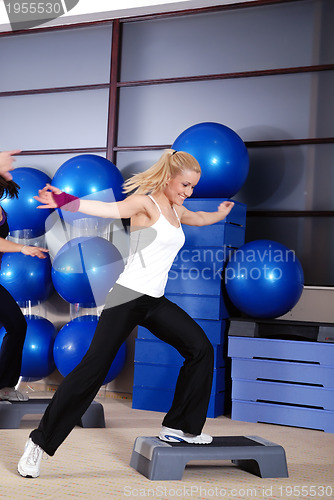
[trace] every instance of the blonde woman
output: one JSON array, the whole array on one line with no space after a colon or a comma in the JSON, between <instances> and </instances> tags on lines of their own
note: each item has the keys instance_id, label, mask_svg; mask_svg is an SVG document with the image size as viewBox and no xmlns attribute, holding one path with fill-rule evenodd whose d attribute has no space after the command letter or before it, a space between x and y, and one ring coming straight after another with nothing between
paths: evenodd
<instances>
[{"instance_id":1,"label":"blonde woman","mask_svg":"<svg viewBox=\"0 0 334 500\"><path fill-rule=\"evenodd\" d=\"M40 472L40 463L43 451L52 456L71 431L92 402L104 380L112 362L121 345L136 326L141 325L147 328L160 339L175 347L185 360L178 377L172 406L164 418L159 436L162 440L171 442L182 441L199 444L211 443L212 437L201 432L205 422L211 390L213 367L213 348L202 329L188 314L163 295L169 271L176 255L184 243L185 239L181 224L204 226L223 220L231 210L234 204L227 201L220 204L216 212L191 212L183 206L184 200L191 195L200 178L200 165L189 153L166 150L158 162L146 171L135 175L125 183L124 191L131 194L123 201L112 203L82 200L62 192L53 186L47 185L36 198L42 204L40 208L61 208L107 218L130 218L132 230L130 234L130 254L124 270L109 293L90 348L81 362L61 383L46 411L37 429L32 431L18 466L19 473L25 477L37 477Z\"/></svg>"}]
</instances>

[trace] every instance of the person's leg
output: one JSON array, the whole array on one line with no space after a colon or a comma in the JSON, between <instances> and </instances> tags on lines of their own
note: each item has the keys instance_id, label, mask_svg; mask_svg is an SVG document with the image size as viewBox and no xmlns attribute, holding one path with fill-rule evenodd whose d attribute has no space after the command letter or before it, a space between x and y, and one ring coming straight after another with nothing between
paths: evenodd
<instances>
[{"instance_id":1,"label":"person's leg","mask_svg":"<svg viewBox=\"0 0 334 500\"><path fill-rule=\"evenodd\" d=\"M25 318L16 302L9 292L4 287L0 285L0 321L6 330L6 334L2 342L0 352L0 389L7 388L11 388L15 387L19 379L22 361L22 354L27 328L27 323Z\"/></svg>"},{"instance_id":2,"label":"person's leg","mask_svg":"<svg viewBox=\"0 0 334 500\"><path fill-rule=\"evenodd\" d=\"M185 359L183 366L181 367L175 390L172 406L163 420L163 425L173 429L180 429L185 433L200 435L205 422L211 391L214 360L213 347L204 332L196 322L184 311L180 307L163 297L158 305L145 319L144 326L160 339L176 348Z\"/></svg>"},{"instance_id":3,"label":"person's leg","mask_svg":"<svg viewBox=\"0 0 334 500\"><path fill-rule=\"evenodd\" d=\"M135 311L136 299L116 306L107 303L98 323L97 328L89 349L80 363L61 383L45 412L40 422L39 427L31 432L30 436L33 442L41 447L47 454L52 456L78 422L93 400L101 386L109 370L110 366L120 347L137 323L137 316ZM115 293L111 292L112 297L116 295L117 289Z\"/></svg>"}]
</instances>

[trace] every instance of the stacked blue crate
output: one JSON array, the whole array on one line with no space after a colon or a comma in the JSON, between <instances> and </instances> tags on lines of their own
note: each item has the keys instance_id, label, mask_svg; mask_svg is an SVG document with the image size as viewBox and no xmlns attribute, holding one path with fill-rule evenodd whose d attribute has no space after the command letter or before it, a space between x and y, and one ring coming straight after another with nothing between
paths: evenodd
<instances>
[{"instance_id":1,"label":"stacked blue crate","mask_svg":"<svg viewBox=\"0 0 334 500\"><path fill-rule=\"evenodd\" d=\"M235 206L225 220L210 226L201 227L183 226L186 238L186 243L177 256L170 272L165 297L176 303L193 317L203 329L214 347L215 357L214 378L207 417L215 417L224 413L225 380L225 360L223 354L224 335L229 314L223 298L221 280L223 267L230 252L244 244L246 213L246 206L235 201ZM144 328L139 326L135 349L134 380L132 408L166 412L171 406L177 375L184 360L174 348L161 341ZM216 211L223 199L188 199L184 204L190 211Z\"/></svg>"},{"instance_id":2,"label":"stacked blue crate","mask_svg":"<svg viewBox=\"0 0 334 500\"><path fill-rule=\"evenodd\" d=\"M183 362L182 356L172 347L156 338L145 328L139 326L138 333L138 337L136 341L135 358L135 367L133 397L133 408L150 410L155 411L167 412L171 406L178 374ZM208 414L212 415L218 411L222 412L224 400L222 396L224 389L224 365L222 344L214 344L214 361L215 373L210 401Z\"/></svg>"},{"instance_id":3,"label":"stacked blue crate","mask_svg":"<svg viewBox=\"0 0 334 500\"><path fill-rule=\"evenodd\" d=\"M334 433L334 344L326 342L316 342L267 338L258 338L231 336L229 340L228 354L232 359L232 419L250 422L261 422L316 429Z\"/></svg>"}]
</instances>

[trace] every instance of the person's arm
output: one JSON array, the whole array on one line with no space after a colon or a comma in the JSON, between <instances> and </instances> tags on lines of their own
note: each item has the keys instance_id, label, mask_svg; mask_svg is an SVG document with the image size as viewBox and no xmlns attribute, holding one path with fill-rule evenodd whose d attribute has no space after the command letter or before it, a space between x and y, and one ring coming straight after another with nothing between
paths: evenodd
<instances>
[{"instance_id":1,"label":"person's arm","mask_svg":"<svg viewBox=\"0 0 334 500\"><path fill-rule=\"evenodd\" d=\"M147 212L149 209L149 201L147 196L134 194L121 201L108 203L94 200L83 200L73 196L70 197L67 202L63 203L63 200L66 200L67 195L58 188L47 184L34 198L41 203L37 208L62 208L71 210L70 204L72 207L72 211L78 211L85 214L105 218L114 218L118 219L129 218L141 212Z\"/></svg>"},{"instance_id":2,"label":"person's arm","mask_svg":"<svg viewBox=\"0 0 334 500\"><path fill-rule=\"evenodd\" d=\"M13 162L15 161L12 156L21 152L20 150L13 150L11 151L6 151L0 152L0 174L4 179L8 181L12 180L12 175L8 172L14 169Z\"/></svg>"},{"instance_id":3,"label":"person's arm","mask_svg":"<svg viewBox=\"0 0 334 500\"><path fill-rule=\"evenodd\" d=\"M203 211L193 212L189 210L182 206L182 211L180 214L180 220L182 224L194 226L202 226L214 224L225 219L232 209L235 202L225 201L218 206L217 212L205 212Z\"/></svg>"},{"instance_id":4,"label":"person's arm","mask_svg":"<svg viewBox=\"0 0 334 500\"><path fill-rule=\"evenodd\" d=\"M41 247L19 244L5 239L0 237L0 253L16 253L21 252L25 255L36 256L40 258L46 258L47 249Z\"/></svg>"}]
</instances>

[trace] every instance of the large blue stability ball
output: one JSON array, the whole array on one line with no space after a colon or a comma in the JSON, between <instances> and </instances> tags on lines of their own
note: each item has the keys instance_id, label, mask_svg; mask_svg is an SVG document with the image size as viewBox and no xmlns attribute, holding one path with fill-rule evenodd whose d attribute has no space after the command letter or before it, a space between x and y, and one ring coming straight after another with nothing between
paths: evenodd
<instances>
[{"instance_id":1,"label":"large blue stability ball","mask_svg":"<svg viewBox=\"0 0 334 500\"><path fill-rule=\"evenodd\" d=\"M106 296L113 285L124 268L123 258L117 248L109 241L100 237L79 237L71 240L64 245L55 256L52 269L52 278L54 286L59 295L65 300L70 303L77 303L85 307L89 307L100 306L104 304Z\"/></svg>"},{"instance_id":2,"label":"large blue stability ball","mask_svg":"<svg viewBox=\"0 0 334 500\"><path fill-rule=\"evenodd\" d=\"M193 197L202 198L232 198L240 189L246 180L249 169L249 158L246 146L238 134L228 127L219 123L209 122L203 122L190 127L181 133L173 143L172 148L178 151L184 151L194 156L200 164L202 172L200 180L194 190Z\"/></svg>"},{"instance_id":3,"label":"large blue stability ball","mask_svg":"<svg viewBox=\"0 0 334 500\"><path fill-rule=\"evenodd\" d=\"M225 270L225 282L228 295L235 306L246 315L257 318L274 318L285 314L295 306L303 292L304 276L302 267L294 252L278 242L267 240L255 240L242 246L232 254Z\"/></svg>"},{"instance_id":4,"label":"large blue stability ball","mask_svg":"<svg viewBox=\"0 0 334 500\"><path fill-rule=\"evenodd\" d=\"M37 209L39 202L34 199L34 196L38 195L38 190L42 188L51 181L50 177L46 174L38 169L28 167L16 168L12 173L13 179L20 187L18 198L11 199L7 198L0 202L8 216L8 222L10 233L16 231L29 230L29 237L34 238L45 233L45 221L52 211L48 209Z\"/></svg>"},{"instance_id":5,"label":"large blue stability ball","mask_svg":"<svg viewBox=\"0 0 334 500\"><path fill-rule=\"evenodd\" d=\"M26 316L27 324L27 331L22 354L22 363L20 375L25 379L33 379L38 380L49 376L56 368L53 355L53 347L57 332L55 326L47 319L34 315L30 316ZM0 331L0 346L6 332L3 326Z\"/></svg>"},{"instance_id":6,"label":"large blue stability ball","mask_svg":"<svg viewBox=\"0 0 334 500\"><path fill-rule=\"evenodd\" d=\"M86 353L89 347L94 335L98 321L98 317L93 315L88 315L75 318L62 327L57 336L54 345L54 358L56 366L60 373L64 376L68 375L80 362ZM103 383L103 385L108 383L117 377L123 368L126 360L126 343L123 343L120 348L111 366Z\"/></svg>"},{"instance_id":7,"label":"large blue stability ball","mask_svg":"<svg viewBox=\"0 0 334 500\"><path fill-rule=\"evenodd\" d=\"M58 168L52 180L52 184L67 193L81 198L90 199L107 202L119 201L124 199L122 188L124 180L121 173L113 163L105 158L92 154L82 154L74 157L68 160ZM84 214L67 212L63 211L62 214L65 220L70 223L79 218L90 218L90 216Z\"/></svg>"},{"instance_id":8,"label":"large blue stability ball","mask_svg":"<svg viewBox=\"0 0 334 500\"><path fill-rule=\"evenodd\" d=\"M36 257L28 256L21 253L4 253L2 257L0 272L0 284L6 288L20 306L24 307L27 301L31 301L31 305L35 305L40 302L45 301L50 295L53 289L51 273L52 268L50 258L47 254L43 260Z\"/></svg>"}]
</instances>

